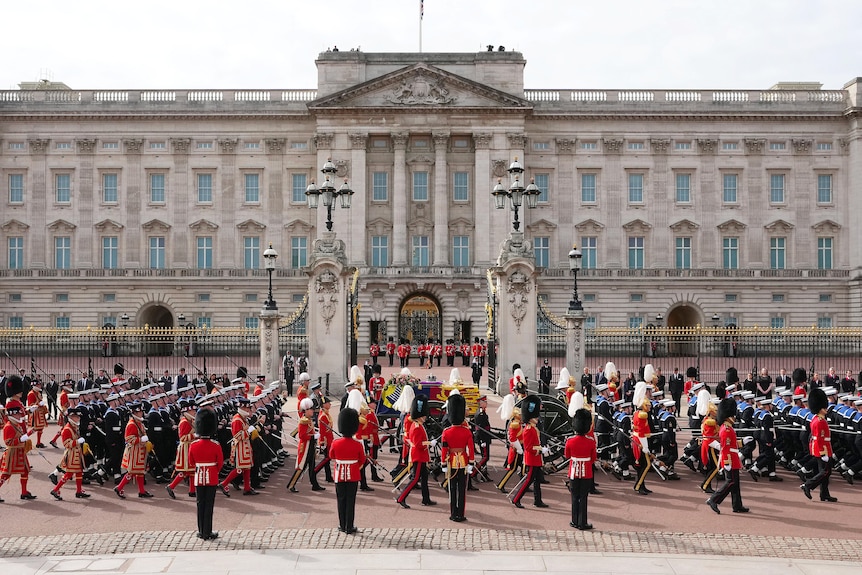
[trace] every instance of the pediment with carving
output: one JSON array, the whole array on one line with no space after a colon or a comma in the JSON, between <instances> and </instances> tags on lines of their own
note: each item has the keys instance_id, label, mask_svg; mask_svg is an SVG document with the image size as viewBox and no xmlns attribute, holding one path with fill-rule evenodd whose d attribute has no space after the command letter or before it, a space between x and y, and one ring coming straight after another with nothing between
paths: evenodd
<instances>
[{"instance_id":1,"label":"pediment with carving","mask_svg":"<svg viewBox=\"0 0 862 575\"><path fill-rule=\"evenodd\" d=\"M205 219L201 219L189 225L189 228L197 232L212 231L217 230L219 226L213 222Z\"/></svg>"},{"instance_id":2,"label":"pediment with carving","mask_svg":"<svg viewBox=\"0 0 862 575\"><path fill-rule=\"evenodd\" d=\"M314 230L315 226L311 223L301 219L294 219L284 225L284 229L290 234L310 234Z\"/></svg>"},{"instance_id":3,"label":"pediment with carving","mask_svg":"<svg viewBox=\"0 0 862 575\"><path fill-rule=\"evenodd\" d=\"M605 226L599 222L591 218L583 221L575 225L575 229L582 233L599 233L603 230Z\"/></svg>"},{"instance_id":4,"label":"pediment with carving","mask_svg":"<svg viewBox=\"0 0 862 575\"><path fill-rule=\"evenodd\" d=\"M124 226L118 222L110 219L105 219L95 224L94 227L97 230L101 232L108 231L118 231L123 230Z\"/></svg>"},{"instance_id":5,"label":"pediment with carving","mask_svg":"<svg viewBox=\"0 0 862 575\"><path fill-rule=\"evenodd\" d=\"M815 232L820 233L837 233L841 229L841 225L831 220L823 220L811 226Z\"/></svg>"},{"instance_id":6,"label":"pediment with carving","mask_svg":"<svg viewBox=\"0 0 862 575\"><path fill-rule=\"evenodd\" d=\"M373 233L373 235L381 236L388 234L392 230L393 226L391 221L381 218L374 218L366 223L366 229Z\"/></svg>"},{"instance_id":7,"label":"pediment with carving","mask_svg":"<svg viewBox=\"0 0 862 575\"><path fill-rule=\"evenodd\" d=\"M413 220L407 224L407 228L411 235L428 235L433 229L433 221L423 217L413 219Z\"/></svg>"},{"instance_id":8,"label":"pediment with carving","mask_svg":"<svg viewBox=\"0 0 862 575\"><path fill-rule=\"evenodd\" d=\"M27 224L15 219L11 219L6 222L0 227L4 232L21 233L25 232L30 226Z\"/></svg>"},{"instance_id":9,"label":"pediment with carving","mask_svg":"<svg viewBox=\"0 0 862 575\"><path fill-rule=\"evenodd\" d=\"M746 224L734 219L731 219L717 225L717 228L722 232L728 233L729 232L741 232L747 227Z\"/></svg>"},{"instance_id":10,"label":"pediment with carving","mask_svg":"<svg viewBox=\"0 0 862 575\"><path fill-rule=\"evenodd\" d=\"M236 226L239 230L243 232L262 231L266 229L266 225L260 222L253 219L249 219L240 223Z\"/></svg>"},{"instance_id":11,"label":"pediment with carving","mask_svg":"<svg viewBox=\"0 0 862 575\"><path fill-rule=\"evenodd\" d=\"M648 223L641 219L636 219L627 223L622 226L625 231L629 233L639 232L642 233L648 232L653 227Z\"/></svg>"},{"instance_id":12,"label":"pediment with carving","mask_svg":"<svg viewBox=\"0 0 862 575\"><path fill-rule=\"evenodd\" d=\"M171 225L165 222L158 219L153 219L143 224L142 227L145 231L166 231L170 229Z\"/></svg>"},{"instance_id":13,"label":"pediment with carving","mask_svg":"<svg viewBox=\"0 0 862 575\"><path fill-rule=\"evenodd\" d=\"M51 223L47 226L49 230L54 231L71 231L75 230L77 226L72 223L62 219L58 219Z\"/></svg>"},{"instance_id":14,"label":"pediment with carving","mask_svg":"<svg viewBox=\"0 0 862 575\"><path fill-rule=\"evenodd\" d=\"M766 230L772 233L776 233L787 232L793 229L794 225L783 220L779 219L764 226Z\"/></svg>"},{"instance_id":15,"label":"pediment with carving","mask_svg":"<svg viewBox=\"0 0 862 575\"><path fill-rule=\"evenodd\" d=\"M503 107L531 109L532 105L529 101L430 65L423 63L403 68L318 99L308 104L309 111L348 108L383 108L408 110L418 108L497 108Z\"/></svg>"},{"instance_id":16,"label":"pediment with carving","mask_svg":"<svg viewBox=\"0 0 862 575\"><path fill-rule=\"evenodd\" d=\"M678 233L683 232L693 232L699 229L700 225L687 219L683 219L669 226L671 230Z\"/></svg>"},{"instance_id":17,"label":"pediment with carving","mask_svg":"<svg viewBox=\"0 0 862 575\"><path fill-rule=\"evenodd\" d=\"M526 224L526 229L532 233L545 234L549 233L556 229L557 225L545 219L540 219L527 225Z\"/></svg>"},{"instance_id":18,"label":"pediment with carving","mask_svg":"<svg viewBox=\"0 0 862 575\"><path fill-rule=\"evenodd\" d=\"M473 222L466 218L460 217L450 220L448 223L448 227L450 231L457 235L464 235L469 231L473 230L474 226Z\"/></svg>"}]
</instances>

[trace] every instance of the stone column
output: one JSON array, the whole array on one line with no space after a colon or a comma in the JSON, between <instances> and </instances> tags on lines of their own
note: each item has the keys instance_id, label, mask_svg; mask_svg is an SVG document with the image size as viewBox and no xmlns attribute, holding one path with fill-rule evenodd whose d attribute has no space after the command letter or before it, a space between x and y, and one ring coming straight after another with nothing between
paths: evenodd
<instances>
[{"instance_id":1,"label":"stone column","mask_svg":"<svg viewBox=\"0 0 862 575\"><path fill-rule=\"evenodd\" d=\"M406 158L406 146L409 134L405 133L392 134L392 140L394 148L393 184L392 188L393 222L392 239L393 253L392 266L408 266L408 248L407 225L409 217L408 201L411 191L407 181Z\"/></svg>"},{"instance_id":2,"label":"stone column","mask_svg":"<svg viewBox=\"0 0 862 575\"><path fill-rule=\"evenodd\" d=\"M586 315L583 310L570 311L565 314L566 326L566 364L571 374L578 378L578 374L582 373L585 366L585 327L584 329Z\"/></svg>"},{"instance_id":3,"label":"stone column","mask_svg":"<svg viewBox=\"0 0 862 575\"><path fill-rule=\"evenodd\" d=\"M352 269L346 266L345 243L337 238L335 232L324 232L314 241L309 267L308 333L309 341L309 374L312 379L329 375L330 381L336 383L346 381L349 357L347 347L347 306L348 280Z\"/></svg>"},{"instance_id":4,"label":"stone column","mask_svg":"<svg viewBox=\"0 0 862 575\"><path fill-rule=\"evenodd\" d=\"M434 219L433 266L446 266L450 264L448 256L448 213L449 199L448 188L447 147L450 133L435 133L433 135L435 151L433 207L434 211Z\"/></svg>"},{"instance_id":5,"label":"stone column","mask_svg":"<svg viewBox=\"0 0 862 575\"><path fill-rule=\"evenodd\" d=\"M94 240L94 232L93 227L95 210L91 207L101 204L101 198L97 197L98 193L94 188L94 153L96 140L89 138L76 139L77 148L79 159L79 165L77 198L74 199L77 204L76 210L80 217L75 249L77 255L74 267L81 268L92 268L100 266L100 256L101 246L100 242Z\"/></svg>"},{"instance_id":6,"label":"stone column","mask_svg":"<svg viewBox=\"0 0 862 575\"><path fill-rule=\"evenodd\" d=\"M519 363L524 373L529 378L535 378L536 370L537 284L532 246L526 242L523 233L512 232L503 243L497 266L491 269L496 286L498 302L497 330L499 343L497 392L502 395L508 394L508 382L512 375L512 363Z\"/></svg>"},{"instance_id":7,"label":"stone column","mask_svg":"<svg viewBox=\"0 0 862 575\"><path fill-rule=\"evenodd\" d=\"M653 164L649 179L644 181L645 191L645 201L649 207L647 213L653 224L652 233L645 250L650 256L646 258L645 266L649 268L673 268L674 251L664 247L674 245L669 228L669 211L668 206L675 206L675 180L671 185L673 195L669 198L668 185L668 178L673 179L674 175L668 167L668 151L671 141L665 138L652 138L650 142ZM696 185L695 174L692 172L691 186Z\"/></svg>"},{"instance_id":8,"label":"stone column","mask_svg":"<svg viewBox=\"0 0 862 575\"><path fill-rule=\"evenodd\" d=\"M191 246L189 228L190 219L188 202L189 194L188 177L189 162L190 138L171 138L171 143L173 151L174 169L166 184L171 193L166 199L167 210L172 213L173 231L171 239L172 247L172 267L178 268L195 267L195 250ZM212 249L217 250L218 246L214 245Z\"/></svg>"},{"instance_id":9,"label":"stone column","mask_svg":"<svg viewBox=\"0 0 862 575\"><path fill-rule=\"evenodd\" d=\"M125 226L126 232L123 239L125 244L124 255L124 265L128 268L146 267L148 260L148 242L145 234L141 232L141 220L142 206L146 203L142 201L142 182L144 182L144 173L142 169L142 158L143 138L125 138L123 142L127 167L123 177L127 205Z\"/></svg>"},{"instance_id":10,"label":"stone column","mask_svg":"<svg viewBox=\"0 0 862 575\"><path fill-rule=\"evenodd\" d=\"M494 184L491 181L491 170L490 147L493 136L489 133L477 133L473 135L475 150L475 172L474 208L475 242L476 246L475 253L475 265L480 266L488 265L492 262L491 217L494 209L493 199L484 200L479 198L489 197Z\"/></svg>"},{"instance_id":11,"label":"stone column","mask_svg":"<svg viewBox=\"0 0 862 575\"><path fill-rule=\"evenodd\" d=\"M280 352L278 342L278 327L280 315L277 309L272 310L262 309L259 316L260 344L260 356L261 374L266 376L267 382L271 382L282 379Z\"/></svg>"},{"instance_id":12,"label":"stone column","mask_svg":"<svg viewBox=\"0 0 862 575\"><path fill-rule=\"evenodd\" d=\"M34 158L31 164L31 170L28 175L32 183L33 193L32 209L28 209L28 214L32 214L31 229L36 230L44 230L51 221L48 214L52 211L49 207L53 208L53 183L50 171L47 166L46 152L51 140L32 138L28 140L29 152ZM48 268L53 267L52 259L53 237L50 232L45 232L43 245L40 250L33 246L30 266L34 268ZM39 237L41 232L35 235Z\"/></svg>"},{"instance_id":13,"label":"stone column","mask_svg":"<svg viewBox=\"0 0 862 575\"><path fill-rule=\"evenodd\" d=\"M349 136L351 143L350 179L349 184L354 193L351 210L343 210L344 215L351 221L350 232L350 240L349 261L353 264L364 267L368 253L366 247L368 240L365 224L367 220L367 208L371 202L367 192L366 152L368 133L351 133Z\"/></svg>"}]
</instances>

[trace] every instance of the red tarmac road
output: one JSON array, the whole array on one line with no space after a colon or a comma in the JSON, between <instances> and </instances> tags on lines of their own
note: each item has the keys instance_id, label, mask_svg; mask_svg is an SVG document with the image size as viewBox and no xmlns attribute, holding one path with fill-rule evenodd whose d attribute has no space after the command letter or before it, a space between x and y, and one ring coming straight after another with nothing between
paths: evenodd
<instances>
[{"instance_id":1,"label":"red tarmac road","mask_svg":"<svg viewBox=\"0 0 862 575\"><path fill-rule=\"evenodd\" d=\"M778 473L786 480L782 483L754 482L743 473L742 496L750 514L731 514L729 497L718 516L705 505L706 495L699 490L700 477L681 466L682 481L662 482L651 472L646 483L655 493L644 497L632 491L632 482L621 482L600 473L597 479L604 494L590 497L589 519L596 529L622 532L641 531L773 535L800 537L862 539L859 518L862 514L862 485L849 486L843 479L833 477L831 492L840 502L823 504L814 493L814 502L804 498L797 477L781 469ZM85 500L74 499L74 486L68 483L63 491L64 501L54 501L48 493L53 487L46 476L61 459L62 450L49 447L40 451L47 459L31 454L32 473L28 489L39 497L34 501L20 501L17 476L0 488L0 493L6 502L0 505L0 537L193 529L195 525L195 503L182 485L177 490L177 500L170 500L162 485L149 481L148 488L156 496L152 499L136 499L134 485L127 486L127 500L119 500L108 484L87 486L93 498ZM332 527L337 525L334 485L328 483L326 492L312 492L306 476L300 481L298 494L291 494L285 489L294 461L293 455L271 478L259 496L245 497L234 491L229 499L218 493L214 523L218 529L246 529L253 530ZM490 483L479 483L479 492L468 492L467 522L458 526L474 529L569 529L570 501L562 473L547 476L551 483L543 487L543 497L549 509L534 509L530 493L524 498L525 509L517 509ZM381 483L370 483L376 491L358 494L356 521L357 527L456 527L449 521L447 494L432 482L431 495L438 503L437 507L421 507L418 489L407 498L413 508L404 510L395 503L391 482ZM493 442L490 474L495 481L502 475L503 444ZM492 426L503 427L494 411L501 399L489 393ZM384 447L380 462L391 469L397 459ZM45 432L44 442L51 438L57 427L52 424ZM288 444L285 448L293 454L295 446Z\"/></svg>"}]
</instances>

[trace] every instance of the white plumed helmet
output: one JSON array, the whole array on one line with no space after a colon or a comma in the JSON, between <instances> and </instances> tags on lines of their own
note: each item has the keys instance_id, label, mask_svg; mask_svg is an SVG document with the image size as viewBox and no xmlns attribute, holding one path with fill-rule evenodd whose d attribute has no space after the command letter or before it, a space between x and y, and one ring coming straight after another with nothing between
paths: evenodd
<instances>
[{"instance_id":1,"label":"white plumed helmet","mask_svg":"<svg viewBox=\"0 0 862 575\"><path fill-rule=\"evenodd\" d=\"M565 367L563 367L560 372L558 383L555 389L559 390L568 388L570 378L570 374L569 370Z\"/></svg>"},{"instance_id":2,"label":"white plumed helmet","mask_svg":"<svg viewBox=\"0 0 862 575\"><path fill-rule=\"evenodd\" d=\"M512 418L515 406L515 400L514 395L508 393L504 398L500 406L497 410L497 413L499 413L502 420L507 421Z\"/></svg>"},{"instance_id":3,"label":"white plumed helmet","mask_svg":"<svg viewBox=\"0 0 862 575\"><path fill-rule=\"evenodd\" d=\"M604 375L606 379L610 382L617 374L617 369L614 363L610 361L606 363L604 370Z\"/></svg>"},{"instance_id":4,"label":"white plumed helmet","mask_svg":"<svg viewBox=\"0 0 862 575\"><path fill-rule=\"evenodd\" d=\"M393 408L404 414L408 414L410 413L415 394L413 387L409 385L404 385L398 398L393 405Z\"/></svg>"},{"instance_id":5,"label":"white plumed helmet","mask_svg":"<svg viewBox=\"0 0 862 575\"><path fill-rule=\"evenodd\" d=\"M580 409L584 408L585 404L585 400L584 395L580 392L575 392L572 396L569 404L568 411L569 417L574 417L575 413Z\"/></svg>"},{"instance_id":6,"label":"white plumed helmet","mask_svg":"<svg viewBox=\"0 0 862 575\"><path fill-rule=\"evenodd\" d=\"M698 394L697 399L696 412L699 416L703 417L707 415L709 411L709 407L711 403L711 397L710 392L703 388Z\"/></svg>"}]
</instances>

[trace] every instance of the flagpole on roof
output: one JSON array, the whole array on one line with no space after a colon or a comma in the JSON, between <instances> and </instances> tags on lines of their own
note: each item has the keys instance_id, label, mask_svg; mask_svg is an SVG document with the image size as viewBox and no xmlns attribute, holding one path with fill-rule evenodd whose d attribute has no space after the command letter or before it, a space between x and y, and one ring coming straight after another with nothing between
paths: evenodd
<instances>
[{"instance_id":1,"label":"flagpole on roof","mask_svg":"<svg viewBox=\"0 0 862 575\"><path fill-rule=\"evenodd\" d=\"M419 52L422 53L422 27L424 15L424 0L420 0L420 12L419 35Z\"/></svg>"}]
</instances>

